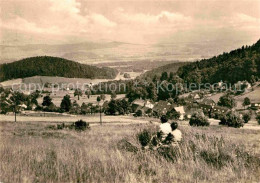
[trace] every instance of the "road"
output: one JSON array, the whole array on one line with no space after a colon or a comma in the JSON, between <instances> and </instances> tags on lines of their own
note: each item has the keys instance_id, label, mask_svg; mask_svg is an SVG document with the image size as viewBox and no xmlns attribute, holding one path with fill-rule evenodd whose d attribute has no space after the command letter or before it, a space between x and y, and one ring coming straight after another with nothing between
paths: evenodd
<instances>
[{"instance_id":1,"label":"road","mask_svg":"<svg viewBox=\"0 0 260 183\"><path fill-rule=\"evenodd\" d=\"M99 115L93 116L85 116L79 115L77 116L70 115L66 116L53 116L49 117L37 116L17 116L17 122L34 122L61 123L65 123L74 122L81 119L85 121L90 123L91 126L96 125L100 123L100 119ZM131 116L102 116L102 123L105 124L117 125L138 124L145 124L152 123L158 125L160 124L159 119L153 118L147 118L141 117L143 118L138 118ZM258 125L256 121L249 121L249 123L245 124L243 128L240 129L260 130L260 125ZM0 122L14 122L14 115L0 115ZM210 123L210 125L216 126L219 124L219 120L211 119L209 119ZM188 121L179 121L180 126L186 126L188 125Z\"/></svg>"}]
</instances>

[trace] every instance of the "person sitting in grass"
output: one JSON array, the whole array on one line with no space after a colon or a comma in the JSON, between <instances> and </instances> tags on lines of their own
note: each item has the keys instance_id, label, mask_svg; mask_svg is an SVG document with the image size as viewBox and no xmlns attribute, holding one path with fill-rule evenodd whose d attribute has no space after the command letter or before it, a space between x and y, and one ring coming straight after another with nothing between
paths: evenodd
<instances>
[{"instance_id":1,"label":"person sitting in grass","mask_svg":"<svg viewBox=\"0 0 260 183\"><path fill-rule=\"evenodd\" d=\"M174 145L179 143L182 139L182 134L180 130L176 128L178 128L178 123L176 122L172 122L171 124L171 128L172 130L170 134L171 134L173 139L172 140L172 144Z\"/></svg>"},{"instance_id":2,"label":"person sitting in grass","mask_svg":"<svg viewBox=\"0 0 260 183\"><path fill-rule=\"evenodd\" d=\"M181 131L177 129L178 127L178 122L168 123L168 119L164 114L161 118L161 123L163 124L160 124L159 129L156 135L152 137L150 145L150 148L154 149L154 150L159 148L160 147L169 147L170 145L175 146L182 140L182 135Z\"/></svg>"},{"instance_id":3,"label":"person sitting in grass","mask_svg":"<svg viewBox=\"0 0 260 183\"><path fill-rule=\"evenodd\" d=\"M171 134L172 129L170 123L168 123L168 119L167 116L163 115L162 117L161 115L161 123L162 123L159 127L159 132L158 136L159 136L161 141L164 141L168 135L170 132Z\"/></svg>"}]
</instances>

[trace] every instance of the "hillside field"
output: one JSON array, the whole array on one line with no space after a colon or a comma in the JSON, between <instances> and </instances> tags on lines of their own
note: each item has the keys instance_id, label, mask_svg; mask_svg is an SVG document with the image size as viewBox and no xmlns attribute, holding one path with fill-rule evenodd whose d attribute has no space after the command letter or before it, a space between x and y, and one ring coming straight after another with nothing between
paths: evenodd
<instances>
[{"instance_id":1,"label":"hillside field","mask_svg":"<svg viewBox=\"0 0 260 183\"><path fill-rule=\"evenodd\" d=\"M260 86L256 87L255 86L254 91L249 92L239 96L235 97L237 104L237 108L243 108L242 103L243 105L244 98L248 97L250 99L251 103L260 103L260 87L258 87Z\"/></svg>"},{"instance_id":2,"label":"hillside field","mask_svg":"<svg viewBox=\"0 0 260 183\"><path fill-rule=\"evenodd\" d=\"M1 163L0 170L0 179L4 182L125 182L132 183L141 182L145 183L160 182L255 182L259 181L260 171L259 167L260 159L260 135L259 130L237 129L218 126L202 127L179 126L183 134L183 141L180 145L179 151L176 155L174 161L168 159L154 151L142 150L136 138L137 133L144 129L153 129L157 126L155 124L103 125L91 126L91 129L84 132L77 132L67 129L61 130L57 130L49 128L50 123L46 122L19 122L15 123L11 122L0 122L0 127L1 131L0 154Z\"/></svg>"}]
</instances>

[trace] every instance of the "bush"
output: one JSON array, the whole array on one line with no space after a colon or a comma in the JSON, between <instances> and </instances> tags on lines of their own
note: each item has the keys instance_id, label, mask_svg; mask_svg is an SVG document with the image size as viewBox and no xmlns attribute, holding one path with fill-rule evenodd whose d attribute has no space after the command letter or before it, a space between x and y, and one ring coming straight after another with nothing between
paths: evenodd
<instances>
[{"instance_id":1,"label":"bush","mask_svg":"<svg viewBox=\"0 0 260 183\"><path fill-rule=\"evenodd\" d=\"M243 120L238 113L231 111L230 112L223 116L220 123L218 124L222 125L226 125L230 127L232 127L239 128L244 126L244 122Z\"/></svg>"},{"instance_id":2,"label":"bush","mask_svg":"<svg viewBox=\"0 0 260 183\"><path fill-rule=\"evenodd\" d=\"M214 112L213 114L212 112L212 116L214 119L221 120L224 116L224 114L220 112Z\"/></svg>"},{"instance_id":3,"label":"bush","mask_svg":"<svg viewBox=\"0 0 260 183\"><path fill-rule=\"evenodd\" d=\"M74 123L75 130L83 131L90 128L89 123L86 122L82 120L78 120L78 121Z\"/></svg>"},{"instance_id":4,"label":"bush","mask_svg":"<svg viewBox=\"0 0 260 183\"><path fill-rule=\"evenodd\" d=\"M166 114L168 118L172 120L177 119L179 119L181 115L180 114L180 113L174 110L170 111L169 110Z\"/></svg>"},{"instance_id":5,"label":"bush","mask_svg":"<svg viewBox=\"0 0 260 183\"><path fill-rule=\"evenodd\" d=\"M243 117L244 123L248 123L250 121L251 117L251 115L247 113L243 115Z\"/></svg>"},{"instance_id":6,"label":"bush","mask_svg":"<svg viewBox=\"0 0 260 183\"><path fill-rule=\"evenodd\" d=\"M137 137L140 144L144 147L146 146L151 142L152 134L149 130L145 129L144 130L137 134Z\"/></svg>"},{"instance_id":7,"label":"bush","mask_svg":"<svg viewBox=\"0 0 260 183\"><path fill-rule=\"evenodd\" d=\"M260 114L258 114L256 118L256 121L257 119L259 126L260 124Z\"/></svg>"},{"instance_id":8,"label":"bush","mask_svg":"<svg viewBox=\"0 0 260 183\"><path fill-rule=\"evenodd\" d=\"M143 114L142 110L138 110L135 114L136 117L139 117L143 115Z\"/></svg>"},{"instance_id":9,"label":"bush","mask_svg":"<svg viewBox=\"0 0 260 183\"><path fill-rule=\"evenodd\" d=\"M65 128L65 123L61 123L63 124L57 124L57 129L60 130Z\"/></svg>"},{"instance_id":10,"label":"bush","mask_svg":"<svg viewBox=\"0 0 260 183\"><path fill-rule=\"evenodd\" d=\"M191 117L190 121L189 122L190 126L209 126L210 122L209 124L208 120L203 113L195 112L197 113L194 113Z\"/></svg>"}]
</instances>

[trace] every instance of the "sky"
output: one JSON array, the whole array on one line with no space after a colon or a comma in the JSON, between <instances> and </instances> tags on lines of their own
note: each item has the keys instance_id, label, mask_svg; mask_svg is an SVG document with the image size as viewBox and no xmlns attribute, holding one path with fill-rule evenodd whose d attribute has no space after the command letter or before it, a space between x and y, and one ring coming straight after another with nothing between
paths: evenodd
<instances>
[{"instance_id":1,"label":"sky","mask_svg":"<svg viewBox=\"0 0 260 183\"><path fill-rule=\"evenodd\" d=\"M248 42L254 42L260 38L260 0L176 0L172 1L160 0L120 0L116 1L112 0L28 0L0 0L1 11L0 12L0 45L7 45L38 44L57 44L72 43L88 41L116 41L143 44L148 44L182 42L197 42L221 40L226 41L244 40Z\"/></svg>"}]
</instances>

